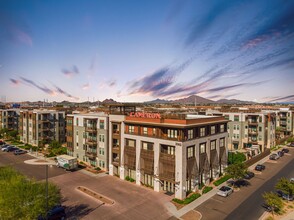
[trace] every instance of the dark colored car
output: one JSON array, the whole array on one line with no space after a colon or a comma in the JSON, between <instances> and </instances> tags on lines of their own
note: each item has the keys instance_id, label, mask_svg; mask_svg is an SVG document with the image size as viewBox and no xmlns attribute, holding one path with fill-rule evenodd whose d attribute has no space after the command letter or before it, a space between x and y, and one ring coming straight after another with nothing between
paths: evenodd
<instances>
[{"instance_id":1,"label":"dark colored car","mask_svg":"<svg viewBox=\"0 0 294 220\"><path fill-rule=\"evenodd\" d=\"M274 207L269 206L269 205L265 203L261 206L267 210L265 211L272 212L273 208ZM278 211L278 209L275 210Z\"/></svg>"},{"instance_id":2,"label":"dark colored car","mask_svg":"<svg viewBox=\"0 0 294 220\"><path fill-rule=\"evenodd\" d=\"M283 157L284 156L284 152L282 151L278 151L277 154L281 157Z\"/></svg>"},{"instance_id":3,"label":"dark colored car","mask_svg":"<svg viewBox=\"0 0 294 220\"><path fill-rule=\"evenodd\" d=\"M62 206L56 206L54 207L48 212L46 217L44 217L40 215L38 218L38 220L62 220L66 219L66 217L65 208Z\"/></svg>"},{"instance_id":4,"label":"dark colored car","mask_svg":"<svg viewBox=\"0 0 294 220\"><path fill-rule=\"evenodd\" d=\"M289 201L293 201L293 195L286 194L281 191L282 190L277 190L276 193L279 197L281 197L285 200Z\"/></svg>"},{"instance_id":5,"label":"dark colored car","mask_svg":"<svg viewBox=\"0 0 294 220\"><path fill-rule=\"evenodd\" d=\"M289 149L285 148L284 149L283 147L282 152L287 153L289 153Z\"/></svg>"},{"instance_id":6,"label":"dark colored car","mask_svg":"<svg viewBox=\"0 0 294 220\"><path fill-rule=\"evenodd\" d=\"M245 180L246 179L250 179L254 177L255 175L253 172L249 171L247 171L244 175Z\"/></svg>"},{"instance_id":7,"label":"dark colored car","mask_svg":"<svg viewBox=\"0 0 294 220\"><path fill-rule=\"evenodd\" d=\"M239 188L243 186L247 186L251 184L247 181L242 179L240 179L235 181L233 180L226 181L228 182L226 183L230 186L234 186Z\"/></svg>"},{"instance_id":8,"label":"dark colored car","mask_svg":"<svg viewBox=\"0 0 294 220\"><path fill-rule=\"evenodd\" d=\"M260 171L261 171L265 169L265 166L261 164L257 164L259 165L256 165L255 170Z\"/></svg>"},{"instance_id":9,"label":"dark colored car","mask_svg":"<svg viewBox=\"0 0 294 220\"><path fill-rule=\"evenodd\" d=\"M27 151L23 150L18 149L20 150L15 150L14 153L14 155L18 155L27 153Z\"/></svg>"},{"instance_id":10,"label":"dark colored car","mask_svg":"<svg viewBox=\"0 0 294 220\"><path fill-rule=\"evenodd\" d=\"M19 150L17 147L13 146L12 147L7 149L7 152L14 152L15 150Z\"/></svg>"},{"instance_id":11,"label":"dark colored car","mask_svg":"<svg viewBox=\"0 0 294 220\"><path fill-rule=\"evenodd\" d=\"M6 143L5 142L1 140L0 143L0 145L5 145Z\"/></svg>"},{"instance_id":12,"label":"dark colored car","mask_svg":"<svg viewBox=\"0 0 294 220\"><path fill-rule=\"evenodd\" d=\"M294 147L294 142L293 142L288 146Z\"/></svg>"}]
</instances>

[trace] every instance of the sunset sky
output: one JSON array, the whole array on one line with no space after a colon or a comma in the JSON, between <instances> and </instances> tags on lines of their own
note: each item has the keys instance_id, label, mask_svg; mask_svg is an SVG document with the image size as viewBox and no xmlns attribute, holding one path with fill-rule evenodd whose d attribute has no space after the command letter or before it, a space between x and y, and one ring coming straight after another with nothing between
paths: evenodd
<instances>
[{"instance_id":1,"label":"sunset sky","mask_svg":"<svg viewBox=\"0 0 294 220\"><path fill-rule=\"evenodd\" d=\"M231 0L204 1L200 0L57 0L0 0L0 97L6 97L6 101L34 101L46 99L50 101L60 101L64 100L81 102L88 100L102 100L109 98L119 101L138 102L156 99L176 99L195 94L209 99L216 100L224 98L263 102L279 102L294 101L294 0L249 0L245 1Z\"/></svg>"}]
</instances>

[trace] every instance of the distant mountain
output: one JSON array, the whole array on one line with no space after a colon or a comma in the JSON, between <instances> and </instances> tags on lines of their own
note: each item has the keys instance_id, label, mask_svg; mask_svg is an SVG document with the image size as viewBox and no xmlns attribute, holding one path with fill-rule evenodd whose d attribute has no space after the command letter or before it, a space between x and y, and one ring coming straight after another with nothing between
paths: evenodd
<instances>
[{"instance_id":1,"label":"distant mountain","mask_svg":"<svg viewBox=\"0 0 294 220\"><path fill-rule=\"evenodd\" d=\"M193 95L185 98L174 100L157 99L150 101L144 103L151 104L164 104L168 103L177 104L195 104L195 101L197 105L198 104L214 103L214 101L195 95Z\"/></svg>"},{"instance_id":2,"label":"distant mountain","mask_svg":"<svg viewBox=\"0 0 294 220\"><path fill-rule=\"evenodd\" d=\"M203 104L214 103L214 101L209 99L204 98L196 95L191 95L193 96L189 96L189 97L176 100L171 101L174 103L185 104Z\"/></svg>"},{"instance_id":3,"label":"distant mountain","mask_svg":"<svg viewBox=\"0 0 294 220\"><path fill-rule=\"evenodd\" d=\"M245 101L234 99L221 99L217 101L216 102L216 103L227 104L253 104L257 102L249 101Z\"/></svg>"},{"instance_id":4,"label":"distant mountain","mask_svg":"<svg viewBox=\"0 0 294 220\"><path fill-rule=\"evenodd\" d=\"M157 100L148 101L144 103L151 104L162 104L169 103L172 101L161 99L155 99Z\"/></svg>"},{"instance_id":5,"label":"distant mountain","mask_svg":"<svg viewBox=\"0 0 294 220\"><path fill-rule=\"evenodd\" d=\"M104 104L113 104L118 103L116 101L110 98L111 99L106 99L103 101L101 102Z\"/></svg>"}]
</instances>

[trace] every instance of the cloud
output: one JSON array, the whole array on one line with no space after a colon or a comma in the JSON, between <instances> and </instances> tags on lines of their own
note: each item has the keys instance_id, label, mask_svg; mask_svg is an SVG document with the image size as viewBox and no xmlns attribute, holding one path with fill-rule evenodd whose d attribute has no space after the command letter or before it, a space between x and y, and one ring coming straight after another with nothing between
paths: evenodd
<instances>
[{"instance_id":1,"label":"cloud","mask_svg":"<svg viewBox=\"0 0 294 220\"><path fill-rule=\"evenodd\" d=\"M88 90L90 88L90 84L89 83L85 83L87 84L82 85L82 89L84 90Z\"/></svg>"},{"instance_id":2,"label":"cloud","mask_svg":"<svg viewBox=\"0 0 294 220\"><path fill-rule=\"evenodd\" d=\"M31 85L36 88L50 95L55 95L55 92L47 87L45 86L38 85L38 84L33 81L29 79L23 78L25 77L20 77L21 80L30 85Z\"/></svg>"},{"instance_id":3,"label":"cloud","mask_svg":"<svg viewBox=\"0 0 294 220\"><path fill-rule=\"evenodd\" d=\"M69 98L76 100L79 100L79 98L72 95L68 93L59 87L55 85L54 86L59 94L62 94L68 97Z\"/></svg>"},{"instance_id":4,"label":"cloud","mask_svg":"<svg viewBox=\"0 0 294 220\"><path fill-rule=\"evenodd\" d=\"M70 68L64 68L61 70L63 74L70 78L78 74L79 74L79 70L77 66L75 65L74 65Z\"/></svg>"},{"instance_id":5,"label":"cloud","mask_svg":"<svg viewBox=\"0 0 294 220\"><path fill-rule=\"evenodd\" d=\"M17 86L21 83L20 80L18 80L10 78L10 83L11 81L12 85Z\"/></svg>"},{"instance_id":6,"label":"cloud","mask_svg":"<svg viewBox=\"0 0 294 220\"><path fill-rule=\"evenodd\" d=\"M290 102L294 101L294 95L288 95L290 96L286 96L273 99L268 101L269 102L278 102L276 101L285 102Z\"/></svg>"}]
</instances>

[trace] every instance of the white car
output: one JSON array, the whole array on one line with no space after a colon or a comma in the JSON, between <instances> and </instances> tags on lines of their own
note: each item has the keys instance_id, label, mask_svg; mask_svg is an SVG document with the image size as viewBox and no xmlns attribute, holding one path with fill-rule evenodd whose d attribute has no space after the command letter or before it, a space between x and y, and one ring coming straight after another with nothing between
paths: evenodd
<instances>
[{"instance_id":1,"label":"white car","mask_svg":"<svg viewBox=\"0 0 294 220\"><path fill-rule=\"evenodd\" d=\"M4 152L5 151L7 151L7 149L11 146L8 145L3 147L0 149Z\"/></svg>"},{"instance_id":2,"label":"white car","mask_svg":"<svg viewBox=\"0 0 294 220\"><path fill-rule=\"evenodd\" d=\"M222 186L217 193L217 194L221 196L226 197L231 194L233 193L233 188L232 188L228 186Z\"/></svg>"},{"instance_id":3,"label":"white car","mask_svg":"<svg viewBox=\"0 0 294 220\"><path fill-rule=\"evenodd\" d=\"M290 178L290 182L293 183L294 183L294 178Z\"/></svg>"}]
</instances>

